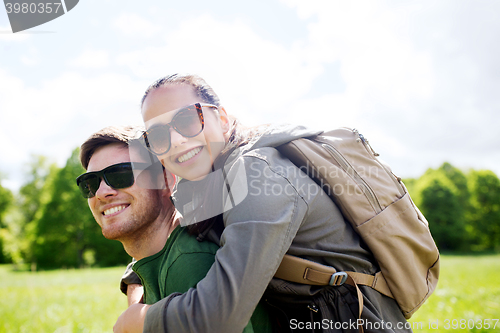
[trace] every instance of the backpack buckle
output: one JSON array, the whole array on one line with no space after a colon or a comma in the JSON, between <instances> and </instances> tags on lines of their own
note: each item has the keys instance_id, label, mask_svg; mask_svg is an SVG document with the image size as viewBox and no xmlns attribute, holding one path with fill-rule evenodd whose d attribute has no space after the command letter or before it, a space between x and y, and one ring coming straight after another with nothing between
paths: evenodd
<instances>
[{"instance_id":1,"label":"backpack buckle","mask_svg":"<svg viewBox=\"0 0 500 333\"><path fill-rule=\"evenodd\" d=\"M331 286L339 286L343 284L344 284L347 279L348 276L346 272L338 272L333 274L332 275L329 282L330 287Z\"/></svg>"}]
</instances>

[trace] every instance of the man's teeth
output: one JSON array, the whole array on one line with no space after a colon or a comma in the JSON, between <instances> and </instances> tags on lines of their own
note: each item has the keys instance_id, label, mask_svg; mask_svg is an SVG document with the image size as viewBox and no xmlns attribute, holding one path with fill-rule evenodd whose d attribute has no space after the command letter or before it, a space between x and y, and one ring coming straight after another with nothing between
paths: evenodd
<instances>
[{"instance_id":1,"label":"man's teeth","mask_svg":"<svg viewBox=\"0 0 500 333\"><path fill-rule=\"evenodd\" d=\"M126 208L128 206L124 205L119 205L121 206L116 206L106 210L103 213L104 216L112 214L122 210Z\"/></svg>"},{"instance_id":2,"label":"man's teeth","mask_svg":"<svg viewBox=\"0 0 500 333\"><path fill-rule=\"evenodd\" d=\"M198 147L193 149L187 153L179 157L178 160L181 164L182 163L190 159L200 152L201 151L201 147Z\"/></svg>"}]
</instances>

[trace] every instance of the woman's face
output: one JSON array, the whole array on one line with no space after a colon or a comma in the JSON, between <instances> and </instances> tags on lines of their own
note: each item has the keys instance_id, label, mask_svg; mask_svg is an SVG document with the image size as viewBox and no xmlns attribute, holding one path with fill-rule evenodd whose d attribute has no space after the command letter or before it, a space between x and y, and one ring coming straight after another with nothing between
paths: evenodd
<instances>
[{"instance_id":1,"label":"woman's face","mask_svg":"<svg viewBox=\"0 0 500 333\"><path fill-rule=\"evenodd\" d=\"M171 146L169 150L158 157L167 170L183 178L190 180L198 180L204 178L211 170L213 162L223 149L226 142L225 135L229 129L229 123L223 107L218 110L203 106L203 114L205 123L203 131L195 137L186 138L172 128L164 130L170 131ZM145 100L142 107L142 114L146 129L159 125L170 123L179 110L187 106L197 103L204 103L195 93L191 86L182 84L164 86L151 91Z\"/></svg>"}]
</instances>

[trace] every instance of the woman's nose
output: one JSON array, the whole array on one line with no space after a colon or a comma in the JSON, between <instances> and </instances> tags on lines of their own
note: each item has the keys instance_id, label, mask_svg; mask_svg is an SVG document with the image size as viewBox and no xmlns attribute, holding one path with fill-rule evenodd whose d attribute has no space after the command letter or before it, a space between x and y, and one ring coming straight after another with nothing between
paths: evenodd
<instances>
[{"instance_id":1,"label":"woman's nose","mask_svg":"<svg viewBox=\"0 0 500 333\"><path fill-rule=\"evenodd\" d=\"M187 138L183 136L178 132L175 129L171 128L170 131L171 145L172 147L176 147L186 142L187 142Z\"/></svg>"}]
</instances>

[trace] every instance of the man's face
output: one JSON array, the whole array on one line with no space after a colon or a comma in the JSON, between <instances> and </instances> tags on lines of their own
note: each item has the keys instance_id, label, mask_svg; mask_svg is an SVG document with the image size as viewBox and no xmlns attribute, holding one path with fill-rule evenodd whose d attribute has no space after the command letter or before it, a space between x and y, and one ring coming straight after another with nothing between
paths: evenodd
<instances>
[{"instance_id":1,"label":"man's face","mask_svg":"<svg viewBox=\"0 0 500 333\"><path fill-rule=\"evenodd\" d=\"M224 134L228 131L229 124L223 107L218 112L204 106L203 111L205 123L204 130L195 137L186 138L173 129L164 135L170 135L171 145L169 150L158 157L166 169L179 176L191 180L196 180L204 177L210 172L214 159L219 155L225 144ZM181 108L197 103L204 103L194 92L192 87L187 85L169 85L153 90L145 100L142 109L142 113L146 128L150 128L157 125L170 123Z\"/></svg>"},{"instance_id":2,"label":"man's face","mask_svg":"<svg viewBox=\"0 0 500 333\"><path fill-rule=\"evenodd\" d=\"M138 237L155 221L165 217L165 212L170 204L168 189L158 190L154 190L142 187L135 182L132 186L122 189L114 189L101 180L100 185L94 197L88 199L89 206L96 221L101 226L103 235L109 239L121 240L132 237ZM95 151L90 160L87 172L99 171L109 166L120 163L129 162L144 162L138 154L134 154L132 150L129 154L129 149L121 144L111 144L100 148Z\"/></svg>"}]
</instances>

